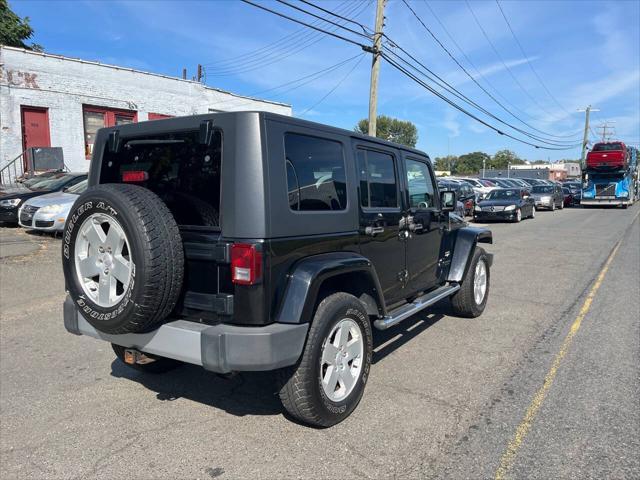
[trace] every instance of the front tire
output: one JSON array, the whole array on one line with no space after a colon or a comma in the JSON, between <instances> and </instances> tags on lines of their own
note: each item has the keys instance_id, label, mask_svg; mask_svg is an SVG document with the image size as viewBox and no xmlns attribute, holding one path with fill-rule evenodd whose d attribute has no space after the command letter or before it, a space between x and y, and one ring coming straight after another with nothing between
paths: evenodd
<instances>
[{"instance_id":1,"label":"front tire","mask_svg":"<svg viewBox=\"0 0 640 480\"><path fill-rule=\"evenodd\" d=\"M453 310L456 315L468 318L474 318L480 316L485 309L489 293L490 281L490 274L489 259L484 249L477 246L467 272L464 278L460 289L451 297L451 301Z\"/></svg>"},{"instance_id":2,"label":"front tire","mask_svg":"<svg viewBox=\"0 0 640 480\"><path fill-rule=\"evenodd\" d=\"M354 296L344 293L336 293L325 298L318 307L310 327L304 351L298 365L280 371L283 385L279 393L283 406L291 416L304 423L318 427L327 427L337 424L349 416L361 400L369 373L373 348L371 325L364 305Z\"/></svg>"},{"instance_id":3,"label":"front tire","mask_svg":"<svg viewBox=\"0 0 640 480\"><path fill-rule=\"evenodd\" d=\"M521 222L522 218L522 214L521 209L517 209L516 211L516 215L514 219L514 222L517 223Z\"/></svg>"}]
</instances>

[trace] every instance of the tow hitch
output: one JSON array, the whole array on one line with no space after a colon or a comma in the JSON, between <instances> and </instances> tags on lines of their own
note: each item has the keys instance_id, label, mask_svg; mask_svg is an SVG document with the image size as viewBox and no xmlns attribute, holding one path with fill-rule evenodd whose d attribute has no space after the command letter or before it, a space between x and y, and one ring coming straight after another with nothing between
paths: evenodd
<instances>
[{"instance_id":1,"label":"tow hitch","mask_svg":"<svg viewBox=\"0 0 640 480\"><path fill-rule=\"evenodd\" d=\"M155 362L155 359L148 356L141 352L134 349L125 349L124 354L124 362L130 365L137 364L143 365Z\"/></svg>"}]
</instances>

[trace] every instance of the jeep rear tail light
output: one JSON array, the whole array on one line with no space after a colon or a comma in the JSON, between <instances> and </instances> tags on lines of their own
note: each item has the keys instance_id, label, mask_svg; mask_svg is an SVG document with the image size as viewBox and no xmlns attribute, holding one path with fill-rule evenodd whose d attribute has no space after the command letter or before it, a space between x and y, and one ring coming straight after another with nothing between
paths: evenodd
<instances>
[{"instance_id":1,"label":"jeep rear tail light","mask_svg":"<svg viewBox=\"0 0 640 480\"><path fill-rule=\"evenodd\" d=\"M231 266L232 282L241 285L252 285L256 283L260 280L262 272L262 255L256 244L246 244L238 243L231 246Z\"/></svg>"},{"instance_id":2,"label":"jeep rear tail light","mask_svg":"<svg viewBox=\"0 0 640 480\"><path fill-rule=\"evenodd\" d=\"M122 181L130 183L142 182L147 181L149 177L148 172L144 171L124 171L122 177Z\"/></svg>"}]
</instances>

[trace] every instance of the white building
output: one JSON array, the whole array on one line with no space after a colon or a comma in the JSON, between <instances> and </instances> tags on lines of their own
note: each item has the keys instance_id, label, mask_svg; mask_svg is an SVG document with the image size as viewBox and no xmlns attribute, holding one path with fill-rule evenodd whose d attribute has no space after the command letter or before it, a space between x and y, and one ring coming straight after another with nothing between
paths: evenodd
<instances>
[{"instance_id":1,"label":"white building","mask_svg":"<svg viewBox=\"0 0 640 480\"><path fill-rule=\"evenodd\" d=\"M222 111L259 110L291 115L291 106L284 104L240 96L193 81L126 68L4 46L0 46L0 169L30 147L62 147L65 163L71 171L87 171L96 130L101 127L164 118Z\"/></svg>"}]
</instances>

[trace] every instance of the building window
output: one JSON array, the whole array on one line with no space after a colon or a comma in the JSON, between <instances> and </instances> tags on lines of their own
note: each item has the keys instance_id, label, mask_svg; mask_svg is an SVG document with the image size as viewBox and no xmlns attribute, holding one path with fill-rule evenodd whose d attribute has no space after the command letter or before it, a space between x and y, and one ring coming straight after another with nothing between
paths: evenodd
<instances>
[{"instance_id":1,"label":"building window","mask_svg":"<svg viewBox=\"0 0 640 480\"><path fill-rule=\"evenodd\" d=\"M149 114L148 112L148 120L150 121L155 120L159 120L164 119L171 118L175 117L173 115L154 113L150 112Z\"/></svg>"},{"instance_id":2,"label":"building window","mask_svg":"<svg viewBox=\"0 0 640 480\"><path fill-rule=\"evenodd\" d=\"M93 152L93 147L97 130L101 128L133 123L137 121L137 112L133 111L122 110L93 106L83 105L83 117L85 140L85 155L87 159L90 159Z\"/></svg>"},{"instance_id":3,"label":"building window","mask_svg":"<svg viewBox=\"0 0 640 480\"><path fill-rule=\"evenodd\" d=\"M287 133L285 139L286 171L290 209L299 211L345 210L347 201L346 194L346 176L342 145L336 141L299 134Z\"/></svg>"}]
</instances>

